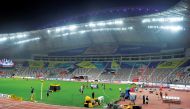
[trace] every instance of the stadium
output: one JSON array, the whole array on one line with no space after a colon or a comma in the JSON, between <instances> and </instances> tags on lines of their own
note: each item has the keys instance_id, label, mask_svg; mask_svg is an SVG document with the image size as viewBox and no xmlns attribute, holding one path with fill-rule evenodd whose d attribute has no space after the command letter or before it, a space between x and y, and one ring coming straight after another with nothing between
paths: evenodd
<instances>
[{"instance_id":1,"label":"stadium","mask_svg":"<svg viewBox=\"0 0 190 109\"><path fill-rule=\"evenodd\" d=\"M12 33L0 34L0 60L0 109L54 109L81 109L85 108L128 109L190 109L189 99L190 97L190 46L188 41L190 32L190 19L190 0L182 0L175 5L167 10L161 11L146 8L130 9L117 9L116 11L124 10L120 14L133 10L134 14L130 16L126 16L114 18L110 17L102 20L79 23L75 24L71 22L61 26L55 26L31 31L27 31ZM114 13L107 13L112 15Z\"/></svg>"}]
</instances>

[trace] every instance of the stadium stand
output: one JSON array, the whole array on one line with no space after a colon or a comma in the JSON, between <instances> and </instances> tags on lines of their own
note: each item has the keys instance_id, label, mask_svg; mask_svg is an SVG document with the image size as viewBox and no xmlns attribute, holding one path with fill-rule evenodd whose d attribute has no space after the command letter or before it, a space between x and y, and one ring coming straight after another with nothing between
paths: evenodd
<instances>
[{"instance_id":1,"label":"stadium stand","mask_svg":"<svg viewBox=\"0 0 190 109\"><path fill-rule=\"evenodd\" d=\"M147 82L162 83L185 84L189 83L189 71L187 70L189 66L189 59L180 59L180 60L156 61L145 62L147 61L141 62L121 62L117 61L107 62L93 62L89 61L73 62L74 63L68 62L55 62L29 61L28 62L24 61L24 62L16 65L15 68L4 69L0 69L2 77L6 77L14 75L15 76L25 77L46 78L53 78L72 79L73 76L87 76L89 80L93 80L112 81L132 81Z\"/></svg>"}]
</instances>

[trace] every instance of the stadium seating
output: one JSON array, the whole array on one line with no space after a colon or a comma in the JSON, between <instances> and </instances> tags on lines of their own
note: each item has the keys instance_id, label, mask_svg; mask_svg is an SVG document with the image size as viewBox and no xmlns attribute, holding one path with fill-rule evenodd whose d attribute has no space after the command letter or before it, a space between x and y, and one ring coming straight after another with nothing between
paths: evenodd
<instances>
[{"instance_id":1,"label":"stadium seating","mask_svg":"<svg viewBox=\"0 0 190 109\"><path fill-rule=\"evenodd\" d=\"M13 68L6 69L1 67L0 72L4 72L0 74L1 77L9 77L13 75L23 77L45 78L55 78L70 79L74 76L88 76L88 79L91 80L114 81L130 81L137 80L140 82L169 83L182 84L186 84L190 83L190 73L185 69L189 68L189 63L190 61L187 59L183 59L179 60L166 61L138 62L121 62L117 61L107 62L93 62L89 61L73 62L56 62L51 61L47 62L39 61L24 61L23 63L19 63Z\"/></svg>"}]
</instances>

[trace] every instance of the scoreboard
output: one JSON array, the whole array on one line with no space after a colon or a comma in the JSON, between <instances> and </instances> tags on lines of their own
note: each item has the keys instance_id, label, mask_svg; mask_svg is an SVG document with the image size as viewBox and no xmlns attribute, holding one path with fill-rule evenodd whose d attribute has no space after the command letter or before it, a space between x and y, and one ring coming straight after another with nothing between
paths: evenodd
<instances>
[{"instance_id":1,"label":"scoreboard","mask_svg":"<svg viewBox=\"0 0 190 109\"><path fill-rule=\"evenodd\" d=\"M11 59L0 59L0 67L14 67L14 65L15 65Z\"/></svg>"}]
</instances>

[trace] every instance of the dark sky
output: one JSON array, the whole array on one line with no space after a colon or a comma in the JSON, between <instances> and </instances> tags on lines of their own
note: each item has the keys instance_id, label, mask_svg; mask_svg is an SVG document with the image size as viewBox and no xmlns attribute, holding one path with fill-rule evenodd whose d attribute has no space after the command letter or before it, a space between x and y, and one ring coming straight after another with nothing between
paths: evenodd
<instances>
[{"instance_id":1,"label":"dark sky","mask_svg":"<svg viewBox=\"0 0 190 109\"><path fill-rule=\"evenodd\" d=\"M46 27L47 25L56 23L58 21L82 14L98 11L115 8L126 7L146 7L157 8L161 8L165 9L170 7L180 1L181 0L0 0L0 33L5 33L16 32L35 29L42 28Z\"/></svg>"}]
</instances>

